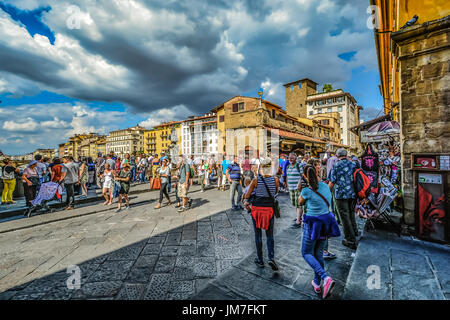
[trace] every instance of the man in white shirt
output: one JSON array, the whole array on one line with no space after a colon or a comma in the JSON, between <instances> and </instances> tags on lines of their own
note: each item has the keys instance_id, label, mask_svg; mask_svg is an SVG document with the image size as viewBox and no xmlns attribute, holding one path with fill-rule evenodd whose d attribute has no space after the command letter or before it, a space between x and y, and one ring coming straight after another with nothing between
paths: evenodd
<instances>
[{"instance_id":1,"label":"man in white shirt","mask_svg":"<svg viewBox=\"0 0 450 320\"><path fill-rule=\"evenodd\" d=\"M144 156L140 157L139 163L138 167L141 172L139 177L139 181L143 183L145 183L145 177L146 169L148 164L146 156L142 155Z\"/></svg>"}]
</instances>

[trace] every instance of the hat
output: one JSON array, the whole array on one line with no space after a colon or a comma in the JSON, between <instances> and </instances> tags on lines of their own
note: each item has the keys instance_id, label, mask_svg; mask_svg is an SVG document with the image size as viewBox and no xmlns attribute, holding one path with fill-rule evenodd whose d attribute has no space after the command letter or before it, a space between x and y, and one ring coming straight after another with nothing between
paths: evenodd
<instances>
[{"instance_id":1,"label":"hat","mask_svg":"<svg viewBox=\"0 0 450 320\"><path fill-rule=\"evenodd\" d=\"M31 160L33 161L30 161L27 167L29 167L33 166L33 165L38 163L39 162L35 160Z\"/></svg>"}]
</instances>

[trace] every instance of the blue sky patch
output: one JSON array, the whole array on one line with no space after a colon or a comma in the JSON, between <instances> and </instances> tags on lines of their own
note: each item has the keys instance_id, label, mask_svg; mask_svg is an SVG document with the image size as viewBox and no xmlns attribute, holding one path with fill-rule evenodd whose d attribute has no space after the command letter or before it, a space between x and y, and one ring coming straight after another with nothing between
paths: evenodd
<instances>
[{"instance_id":1,"label":"blue sky patch","mask_svg":"<svg viewBox=\"0 0 450 320\"><path fill-rule=\"evenodd\" d=\"M34 36L35 34L39 34L47 37L52 45L54 44L55 40L55 36L48 26L41 21L42 15L45 12L49 12L51 9L51 7L44 7L36 9L31 11L25 10L21 10L13 6L0 2L0 9L9 14L13 20L20 22L24 25L31 36Z\"/></svg>"},{"instance_id":2,"label":"blue sky patch","mask_svg":"<svg viewBox=\"0 0 450 320\"><path fill-rule=\"evenodd\" d=\"M339 58L346 61L350 61L354 56L357 52L358 51L352 51L350 52L346 52L338 55Z\"/></svg>"}]
</instances>

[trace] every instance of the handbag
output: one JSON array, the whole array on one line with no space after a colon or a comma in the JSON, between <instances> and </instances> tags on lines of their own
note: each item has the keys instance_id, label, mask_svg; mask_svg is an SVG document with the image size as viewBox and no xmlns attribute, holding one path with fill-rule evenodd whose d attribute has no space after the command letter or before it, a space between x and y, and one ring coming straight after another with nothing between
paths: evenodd
<instances>
[{"instance_id":1,"label":"handbag","mask_svg":"<svg viewBox=\"0 0 450 320\"><path fill-rule=\"evenodd\" d=\"M280 209L279 205L278 200L277 200L272 196L268 187L266 183L265 182L264 177L261 176L261 179L263 182L267 191L272 202L272 206L274 214L276 218L280 218Z\"/></svg>"}]
</instances>

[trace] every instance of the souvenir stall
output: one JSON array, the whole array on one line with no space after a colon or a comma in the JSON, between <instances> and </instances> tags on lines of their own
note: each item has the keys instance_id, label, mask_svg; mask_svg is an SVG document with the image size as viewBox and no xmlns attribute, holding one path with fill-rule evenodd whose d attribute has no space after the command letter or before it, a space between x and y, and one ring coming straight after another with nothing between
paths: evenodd
<instances>
[{"instance_id":1,"label":"souvenir stall","mask_svg":"<svg viewBox=\"0 0 450 320\"><path fill-rule=\"evenodd\" d=\"M356 214L361 218L367 219L372 227L375 228L375 221L382 220L392 225L400 236L400 229L392 220L390 216L393 209L402 210L400 176L400 162L399 126L397 122L391 121L384 121L371 126L366 134L367 140L364 153L361 158L361 167L371 182L369 195L364 199L358 199L356 207Z\"/></svg>"}]
</instances>

